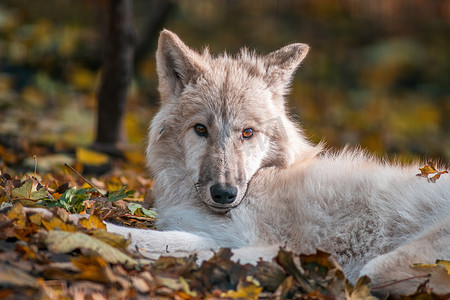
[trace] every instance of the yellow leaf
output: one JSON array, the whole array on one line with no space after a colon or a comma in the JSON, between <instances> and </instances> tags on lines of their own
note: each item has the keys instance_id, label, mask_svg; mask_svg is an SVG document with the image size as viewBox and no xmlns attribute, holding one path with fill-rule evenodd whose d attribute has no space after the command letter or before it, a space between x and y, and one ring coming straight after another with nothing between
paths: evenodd
<instances>
[{"instance_id":1,"label":"yellow leaf","mask_svg":"<svg viewBox=\"0 0 450 300\"><path fill-rule=\"evenodd\" d=\"M433 176L434 177L429 178L429 182L430 181L434 183L436 182L436 180L440 178L441 173L439 171L438 173Z\"/></svg>"},{"instance_id":2,"label":"yellow leaf","mask_svg":"<svg viewBox=\"0 0 450 300\"><path fill-rule=\"evenodd\" d=\"M78 162L82 164L89 165L97 166L109 163L109 159L108 155L98 152L79 147L76 150L76 157Z\"/></svg>"},{"instance_id":3,"label":"yellow leaf","mask_svg":"<svg viewBox=\"0 0 450 300\"><path fill-rule=\"evenodd\" d=\"M450 261L444 260L436 260L436 264L443 266L445 270L446 270L448 275L450 275Z\"/></svg>"},{"instance_id":4,"label":"yellow leaf","mask_svg":"<svg viewBox=\"0 0 450 300\"><path fill-rule=\"evenodd\" d=\"M417 263L412 265L413 267L417 267L430 268L431 268L439 266L436 264L427 264Z\"/></svg>"},{"instance_id":5,"label":"yellow leaf","mask_svg":"<svg viewBox=\"0 0 450 300\"><path fill-rule=\"evenodd\" d=\"M111 269L106 261L102 257L98 256L78 256L70 259L74 266L78 268L82 272L74 277L78 278L76 279L90 280L104 283L109 282L113 282L115 277Z\"/></svg>"},{"instance_id":6,"label":"yellow leaf","mask_svg":"<svg viewBox=\"0 0 450 300\"><path fill-rule=\"evenodd\" d=\"M438 172L436 165L436 164L431 161L429 161L428 164L431 169L435 172Z\"/></svg>"},{"instance_id":7,"label":"yellow leaf","mask_svg":"<svg viewBox=\"0 0 450 300\"><path fill-rule=\"evenodd\" d=\"M29 219L32 223L37 225L40 226L42 222L42 215L38 213L34 214L29 217Z\"/></svg>"},{"instance_id":8,"label":"yellow leaf","mask_svg":"<svg viewBox=\"0 0 450 300\"><path fill-rule=\"evenodd\" d=\"M370 290L370 280L367 276L363 276L358 279L354 286L350 286L352 285L348 283L346 283L345 292L345 299L354 300L358 300L362 299L369 300L376 300L377 298L371 295Z\"/></svg>"},{"instance_id":9,"label":"yellow leaf","mask_svg":"<svg viewBox=\"0 0 450 300\"><path fill-rule=\"evenodd\" d=\"M420 170L422 174L426 174L426 175L435 173L438 171L436 171L432 168L429 166L427 165L422 168L419 168L419 170Z\"/></svg>"},{"instance_id":10,"label":"yellow leaf","mask_svg":"<svg viewBox=\"0 0 450 300\"><path fill-rule=\"evenodd\" d=\"M186 280L182 277L179 278L181 284L183 285L183 292L184 292L188 295L192 297L197 297L197 292L191 290L189 285Z\"/></svg>"},{"instance_id":11,"label":"yellow leaf","mask_svg":"<svg viewBox=\"0 0 450 300\"><path fill-rule=\"evenodd\" d=\"M96 74L92 72L87 69L79 67L73 67L70 72L70 77L69 79L71 83L72 84L76 87L81 90L90 90L95 86L96 82L95 77L96 79Z\"/></svg>"},{"instance_id":12,"label":"yellow leaf","mask_svg":"<svg viewBox=\"0 0 450 300\"><path fill-rule=\"evenodd\" d=\"M91 216L87 219L83 219L85 218L79 220L79 224L85 228L90 229L105 229L106 231L106 226L103 222L98 216L94 215L89 215Z\"/></svg>"},{"instance_id":13,"label":"yellow leaf","mask_svg":"<svg viewBox=\"0 0 450 300\"><path fill-rule=\"evenodd\" d=\"M42 220L42 223L45 228L49 231L59 228L57 229L64 231L73 232L77 231L77 229L74 225L66 223L59 218L55 216L53 218L48 221L44 220Z\"/></svg>"},{"instance_id":14,"label":"yellow leaf","mask_svg":"<svg viewBox=\"0 0 450 300\"><path fill-rule=\"evenodd\" d=\"M115 234L107 231L103 229L94 229L89 232L89 234L102 241L116 248L126 248L129 246L130 242L128 239L121 235Z\"/></svg>"},{"instance_id":15,"label":"yellow leaf","mask_svg":"<svg viewBox=\"0 0 450 300\"><path fill-rule=\"evenodd\" d=\"M23 209L22 205L18 204L17 204L8 212L7 216L10 220L14 220L14 223L16 227L22 229L26 228L26 214Z\"/></svg>"},{"instance_id":16,"label":"yellow leaf","mask_svg":"<svg viewBox=\"0 0 450 300\"><path fill-rule=\"evenodd\" d=\"M435 260L437 261L433 264L427 264L417 263L412 265L413 267L430 268L444 268L448 275L450 275L450 261L444 260Z\"/></svg>"},{"instance_id":17,"label":"yellow leaf","mask_svg":"<svg viewBox=\"0 0 450 300\"><path fill-rule=\"evenodd\" d=\"M225 293L221 293L220 297L222 298L243 299L258 299L259 295L261 292L263 288L253 284L247 286L239 288L237 291L230 290Z\"/></svg>"}]
</instances>

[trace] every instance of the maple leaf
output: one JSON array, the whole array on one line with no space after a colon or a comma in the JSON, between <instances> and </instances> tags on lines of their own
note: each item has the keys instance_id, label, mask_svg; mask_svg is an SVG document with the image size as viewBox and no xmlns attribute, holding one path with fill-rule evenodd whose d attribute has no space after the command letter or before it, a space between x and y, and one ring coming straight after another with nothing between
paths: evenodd
<instances>
[{"instance_id":1,"label":"maple leaf","mask_svg":"<svg viewBox=\"0 0 450 300\"><path fill-rule=\"evenodd\" d=\"M39 187L39 185L37 181L33 181L30 177L24 181L23 185L17 188L14 188L11 193L14 198L37 200L46 199L48 196L48 192L43 186Z\"/></svg>"},{"instance_id":2,"label":"maple leaf","mask_svg":"<svg viewBox=\"0 0 450 300\"><path fill-rule=\"evenodd\" d=\"M428 179L428 181L435 183L440 177L443 174L445 174L449 172L447 170L441 171L439 171L436 165L431 161L429 161L428 164L421 168L418 169L422 172L420 174L416 174L416 176L423 177ZM434 176L430 177L427 176L432 175L434 174Z\"/></svg>"}]
</instances>

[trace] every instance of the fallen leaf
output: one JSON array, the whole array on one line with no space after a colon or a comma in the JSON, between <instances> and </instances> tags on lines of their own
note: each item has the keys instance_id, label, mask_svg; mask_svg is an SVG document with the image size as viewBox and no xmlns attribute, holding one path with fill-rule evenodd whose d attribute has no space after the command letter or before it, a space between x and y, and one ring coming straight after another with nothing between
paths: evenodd
<instances>
[{"instance_id":1,"label":"fallen leaf","mask_svg":"<svg viewBox=\"0 0 450 300\"><path fill-rule=\"evenodd\" d=\"M79 147L76 150L76 157L78 162L84 165L100 166L101 165L107 164L109 161L109 156L103 153L83 148Z\"/></svg>"},{"instance_id":2,"label":"fallen leaf","mask_svg":"<svg viewBox=\"0 0 450 300\"><path fill-rule=\"evenodd\" d=\"M115 277L111 269L106 260L99 256L79 256L70 259L74 266L82 272L76 275L75 278L80 279L86 280L90 280L103 283L114 282Z\"/></svg>"},{"instance_id":3,"label":"fallen leaf","mask_svg":"<svg viewBox=\"0 0 450 300\"><path fill-rule=\"evenodd\" d=\"M5 287L17 286L24 287L38 287L38 282L36 278L24 272L16 267L9 266L4 264L0 264L0 286Z\"/></svg>"},{"instance_id":4,"label":"fallen leaf","mask_svg":"<svg viewBox=\"0 0 450 300\"><path fill-rule=\"evenodd\" d=\"M56 216L54 216L48 221L47 221L43 219L41 221L43 225L48 231L52 231L56 229L58 229L62 231L73 232L77 231L78 230L76 226L72 225L73 224L66 223Z\"/></svg>"},{"instance_id":5,"label":"fallen leaf","mask_svg":"<svg viewBox=\"0 0 450 300\"><path fill-rule=\"evenodd\" d=\"M433 264L420 264L422 263L413 264L412 267L416 267L431 268L442 268L446 271L449 276L450 274L450 261L444 260L435 260L437 261ZM450 276L449 279L450 281Z\"/></svg>"},{"instance_id":6,"label":"fallen leaf","mask_svg":"<svg viewBox=\"0 0 450 300\"><path fill-rule=\"evenodd\" d=\"M125 249L129 246L130 242L128 239L121 235L115 234L107 231L103 229L96 229L89 231L89 234L102 241L116 248L121 248Z\"/></svg>"},{"instance_id":7,"label":"fallen leaf","mask_svg":"<svg viewBox=\"0 0 450 300\"><path fill-rule=\"evenodd\" d=\"M134 190L128 191L127 192L124 186L123 186L119 189L108 193L108 201L113 202L129 197L131 197L135 192Z\"/></svg>"},{"instance_id":8,"label":"fallen leaf","mask_svg":"<svg viewBox=\"0 0 450 300\"><path fill-rule=\"evenodd\" d=\"M42 224L42 215L38 213L36 213L32 215L29 218L30 222L39 226Z\"/></svg>"},{"instance_id":9,"label":"fallen leaf","mask_svg":"<svg viewBox=\"0 0 450 300\"><path fill-rule=\"evenodd\" d=\"M252 284L254 285L249 285L241 288L236 291L230 290L226 292L221 294L220 297L224 298L241 299L258 299L260 294L262 290L262 287Z\"/></svg>"},{"instance_id":10,"label":"fallen leaf","mask_svg":"<svg viewBox=\"0 0 450 300\"><path fill-rule=\"evenodd\" d=\"M345 291L345 299L352 300L358 300L362 299L369 300L376 300L377 298L371 295L370 290L370 281L369 277L365 276L363 276L358 279L354 286L353 286L349 283L346 284Z\"/></svg>"},{"instance_id":11,"label":"fallen leaf","mask_svg":"<svg viewBox=\"0 0 450 300\"><path fill-rule=\"evenodd\" d=\"M446 260L436 260L436 264L443 266L445 270L446 270L448 275L450 275L450 261Z\"/></svg>"},{"instance_id":12,"label":"fallen leaf","mask_svg":"<svg viewBox=\"0 0 450 300\"><path fill-rule=\"evenodd\" d=\"M43 187L39 189L37 189L38 185L38 181L34 181L30 178L26 179L28 180L25 180L22 186L14 189L12 190L12 194L13 198L29 199L36 200L46 199L48 195L48 191Z\"/></svg>"},{"instance_id":13,"label":"fallen leaf","mask_svg":"<svg viewBox=\"0 0 450 300\"><path fill-rule=\"evenodd\" d=\"M96 238L80 232L71 232L56 230L51 230L48 234L46 241L47 246L50 251L57 253L67 253L77 249L85 249L90 250L100 256L106 261L112 263L120 263L131 267L137 264L136 260L110 245Z\"/></svg>"},{"instance_id":14,"label":"fallen leaf","mask_svg":"<svg viewBox=\"0 0 450 300\"><path fill-rule=\"evenodd\" d=\"M23 210L23 206L19 204L17 204L8 212L7 216L10 220L14 221L15 226L20 229L22 229L26 228L27 219L25 211Z\"/></svg>"},{"instance_id":15,"label":"fallen leaf","mask_svg":"<svg viewBox=\"0 0 450 300\"><path fill-rule=\"evenodd\" d=\"M79 225L83 226L84 228L91 229L105 229L106 231L106 226L101 219L98 216L91 214L88 219L80 219L79 221Z\"/></svg>"},{"instance_id":16,"label":"fallen leaf","mask_svg":"<svg viewBox=\"0 0 450 300\"><path fill-rule=\"evenodd\" d=\"M283 281L286 277L286 275L281 267L277 264L270 262L260 261L262 262L258 262L257 266L252 270L251 275L257 279L266 290L274 292Z\"/></svg>"},{"instance_id":17,"label":"fallen leaf","mask_svg":"<svg viewBox=\"0 0 450 300\"><path fill-rule=\"evenodd\" d=\"M439 179L442 174L448 173L448 171L444 171L436 173L433 177L429 178L430 181L434 183Z\"/></svg>"},{"instance_id":18,"label":"fallen leaf","mask_svg":"<svg viewBox=\"0 0 450 300\"><path fill-rule=\"evenodd\" d=\"M429 182L431 182L436 183L436 182L440 177L443 174L445 174L449 172L447 170L441 171L438 170L436 166L433 162L429 161L428 164L421 168L418 169L422 172L420 174L416 174L416 176L427 178ZM427 177L430 175L434 174L436 174L435 175L431 177Z\"/></svg>"},{"instance_id":19,"label":"fallen leaf","mask_svg":"<svg viewBox=\"0 0 450 300\"><path fill-rule=\"evenodd\" d=\"M127 206L131 213L132 214L137 216L153 218L157 219L157 215L154 211L146 209L140 204L130 202L132 203L127 203Z\"/></svg>"}]
</instances>

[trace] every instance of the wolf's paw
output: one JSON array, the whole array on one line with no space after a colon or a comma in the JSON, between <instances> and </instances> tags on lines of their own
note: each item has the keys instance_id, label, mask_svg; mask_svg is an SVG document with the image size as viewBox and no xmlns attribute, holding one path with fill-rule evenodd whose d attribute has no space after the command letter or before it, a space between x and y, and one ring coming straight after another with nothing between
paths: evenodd
<instances>
[{"instance_id":1,"label":"wolf's paw","mask_svg":"<svg viewBox=\"0 0 450 300\"><path fill-rule=\"evenodd\" d=\"M448 284L450 281L449 277L443 268L435 268L415 267L413 262L420 261L420 257L412 256L408 253L397 250L377 257L369 262L361 269L360 276L366 275L371 278L373 292L381 295L388 294L410 294L415 292L419 286L429 280L428 286L435 292L439 294L445 294L450 292L450 287Z\"/></svg>"}]
</instances>

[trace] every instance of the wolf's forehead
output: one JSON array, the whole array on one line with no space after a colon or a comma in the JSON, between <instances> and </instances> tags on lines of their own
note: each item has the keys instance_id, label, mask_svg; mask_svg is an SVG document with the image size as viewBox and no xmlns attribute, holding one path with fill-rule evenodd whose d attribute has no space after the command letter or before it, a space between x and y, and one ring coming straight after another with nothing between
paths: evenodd
<instances>
[{"instance_id":1,"label":"wolf's forehead","mask_svg":"<svg viewBox=\"0 0 450 300\"><path fill-rule=\"evenodd\" d=\"M272 94L265 83L260 78L248 76L248 74L241 74L234 72L227 73L229 74L206 78L203 82L199 83L195 100L199 106L211 112L225 120L239 118L252 115L253 110L257 110L266 107L270 105Z\"/></svg>"},{"instance_id":2,"label":"wolf's forehead","mask_svg":"<svg viewBox=\"0 0 450 300\"><path fill-rule=\"evenodd\" d=\"M214 101L221 105L229 106L232 103L237 106L241 105L245 105L247 101L264 101L264 99L270 96L268 87L261 72L253 69L251 64L240 64L233 60L234 61L222 62L216 66L212 65L210 69L203 74L203 79L198 83L204 86L202 88L209 90L208 93L214 97Z\"/></svg>"},{"instance_id":3,"label":"wolf's forehead","mask_svg":"<svg viewBox=\"0 0 450 300\"><path fill-rule=\"evenodd\" d=\"M265 80L260 67L249 62L242 63L233 59L223 58L210 61L210 67L193 83L188 88L184 93L183 102L184 109L189 108L190 112L195 111L199 114L210 124L229 123L228 126L236 126L236 123L243 123L247 120L267 119L271 118L272 93L268 85Z\"/></svg>"}]
</instances>

